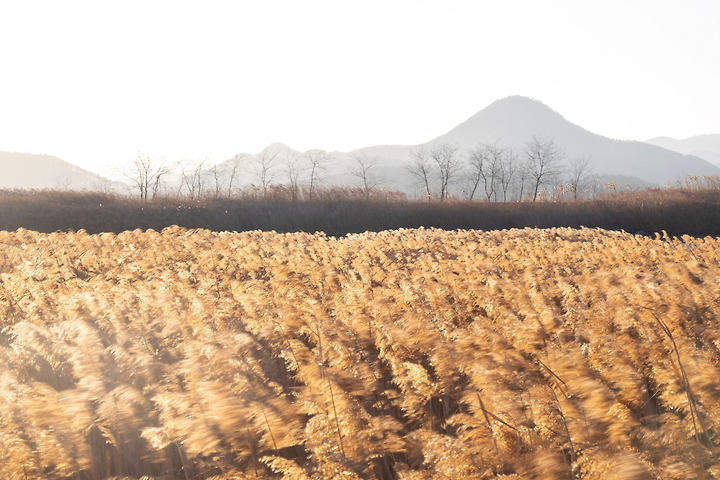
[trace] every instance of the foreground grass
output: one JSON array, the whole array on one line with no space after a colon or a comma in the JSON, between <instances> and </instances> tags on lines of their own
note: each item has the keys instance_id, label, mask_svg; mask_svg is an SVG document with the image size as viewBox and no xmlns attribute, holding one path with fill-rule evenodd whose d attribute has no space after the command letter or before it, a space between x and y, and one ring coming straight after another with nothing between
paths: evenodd
<instances>
[{"instance_id":1,"label":"foreground grass","mask_svg":"<svg viewBox=\"0 0 720 480\"><path fill-rule=\"evenodd\" d=\"M490 232L421 229L351 235L338 240L321 234L221 233L172 229L89 235L84 232L42 234L26 230L0 234L0 478L99 478L225 479L254 478L316 479L561 478L606 479L715 478L720 474L716 449L720 410L720 331L717 314L720 303L720 241L713 238L653 238L600 230L531 229Z\"/></svg>"}]
</instances>

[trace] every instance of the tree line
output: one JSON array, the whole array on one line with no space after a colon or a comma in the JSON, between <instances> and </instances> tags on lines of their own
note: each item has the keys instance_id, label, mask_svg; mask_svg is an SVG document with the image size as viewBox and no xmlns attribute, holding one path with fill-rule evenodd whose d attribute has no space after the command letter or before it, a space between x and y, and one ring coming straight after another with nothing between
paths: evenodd
<instances>
[{"instance_id":1,"label":"tree line","mask_svg":"<svg viewBox=\"0 0 720 480\"><path fill-rule=\"evenodd\" d=\"M593 198L603 187L591 171L589 157L570 158L552 139L534 136L519 149L495 144L480 144L468 149L445 143L413 148L403 167L420 198L442 202L450 199L497 202ZM318 149L299 153L273 145L254 155L240 154L225 162L212 164L208 159L170 164L141 152L123 174L140 200L146 201L161 197L182 197L194 200L209 198L230 198L252 190L264 198L280 187L293 200L313 200L329 168L336 159L329 153ZM392 190L379 159L361 152L353 152L347 172L356 180L354 186L367 198L380 190Z\"/></svg>"},{"instance_id":2,"label":"tree line","mask_svg":"<svg viewBox=\"0 0 720 480\"><path fill-rule=\"evenodd\" d=\"M211 198L232 198L240 194L245 194L250 190L257 190L265 198L274 186L282 185L288 189L293 200L299 200L301 196L312 198L316 192L322 177L332 160L330 154L321 150L311 150L301 153L289 152L285 154L278 148L271 146L255 155L239 154L227 161L212 164L208 159L170 164L160 159L141 153L122 174L129 182L132 189L142 201L171 197L183 197L192 200Z\"/></svg>"},{"instance_id":3,"label":"tree line","mask_svg":"<svg viewBox=\"0 0 720 480\"><path fill-rule=\"evenodd\" d=\"M412 150L407 168L428 201L445 201L453 195L452 186L459 190L454 196L468 200L481 199L490 202L503 202L529 200L569 198L575 200L592 197L600 189L597 179L592 173L588 156L568 159L566 153L553 141L534 135L519 151L510 146L500 146L496 144L479 144L463 152L459 147L445 143L437 144L430 147L420 146Z\"/></svg>"}]
</instances>

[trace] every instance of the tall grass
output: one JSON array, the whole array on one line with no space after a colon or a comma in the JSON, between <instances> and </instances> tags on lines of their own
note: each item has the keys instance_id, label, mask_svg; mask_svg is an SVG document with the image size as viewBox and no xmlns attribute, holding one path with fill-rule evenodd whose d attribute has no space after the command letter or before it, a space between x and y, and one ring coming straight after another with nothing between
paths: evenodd
<instances>
[{"instance_id":1,"label":"tall grass","mask_svg":"<svg viewBox=\"0 0 720 480\"><path fill-rule=\"evenodd\" d=\"M367 192L359 189L316 189L311 200L297 201L283 188L270 189L263 195L252 190L231 198L207 198L197 201L180 198L161 198L148 202L110 194L42 191L0 191L0 228L8 230L24 228L45 232L79 230L95 233L151 228L157 231L176 224L185 228L203 228L219 231L273 230L278 232L319 231L336 236L352 233L424 226L445 229L477 229L488 230L530 227L587 227L650 233L664 230L674 235L720 235L720 189L701 183L692 188L686 185L643 191L612 191L593 200L495 203L452 200L441 202L412 201L399 194L382 191Z\"/></svg>"},{"instance_id":2,"label":"tall grass","mask_svg":"<svg viewBox=\"0 0 720 480\"><path fill-rule=\"evenodd\" d=\"M420 229L354 234L339 239L322 234L261 232L223 233L174 227L158 231L40 233L23 229L0 233L0 468L0 478L102 479L107 478L209 479L266 478L302 479L535 478L629 479L716 478L720 473L717 452L720 405L720 326L720 240L710 237L643 236L595 229L518 229L491 232Z\"/></svg>"}]
</instances>

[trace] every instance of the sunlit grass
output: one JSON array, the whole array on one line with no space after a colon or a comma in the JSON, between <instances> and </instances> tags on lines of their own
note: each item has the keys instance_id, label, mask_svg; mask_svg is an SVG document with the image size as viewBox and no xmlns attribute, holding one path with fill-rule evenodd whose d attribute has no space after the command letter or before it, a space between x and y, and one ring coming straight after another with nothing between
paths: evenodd
<instances>
[{"instance_id":1,"label":"sunlit grass","mask_svg":"<svg viewBox=\"0 0 720 480\"><path fill-rule=\"evenodd\" d=\"M5 478L337 478L713 478L717 473L716 434L720 410L719 241L714 238L643 236L589 229L528 229L491 232L420 229L330 237L322 234L222 233L173 227L159 232L138 230L115 234L0 232L0 477Z\"/></svg>"}]
</instances>

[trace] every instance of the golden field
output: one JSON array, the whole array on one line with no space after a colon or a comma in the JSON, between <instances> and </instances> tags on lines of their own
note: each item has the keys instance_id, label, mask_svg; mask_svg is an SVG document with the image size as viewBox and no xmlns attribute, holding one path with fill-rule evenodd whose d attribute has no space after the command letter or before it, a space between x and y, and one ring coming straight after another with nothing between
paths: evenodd
<instances>
[{"instance_id":1,"label":"golden field","mask_svg":"<svg viewBox=\"0 0 720 480\"><path fill-rule=\"evenodd\" d=\"M233 479L256 478L313 479L447 479L470 478L685 479L720 478L717 447L720 422L720 239L649 237L600 230L574 229L482 231L400 230L332 238L321 234L223 233L173 228L115 234L0 232L0 479Z\"/></svg>"}]
</instances>

